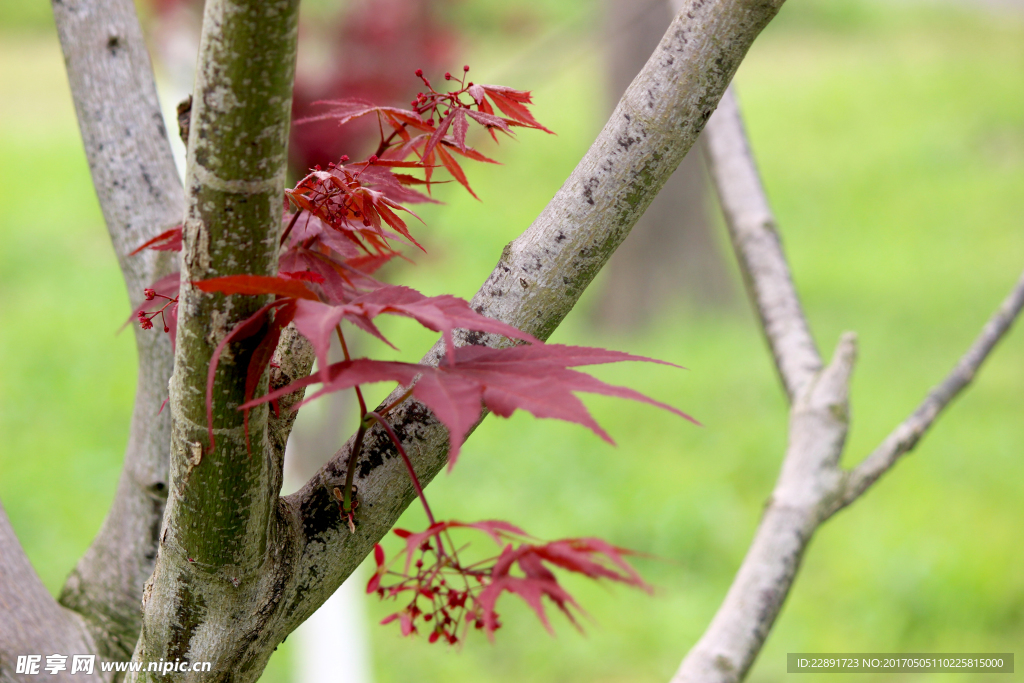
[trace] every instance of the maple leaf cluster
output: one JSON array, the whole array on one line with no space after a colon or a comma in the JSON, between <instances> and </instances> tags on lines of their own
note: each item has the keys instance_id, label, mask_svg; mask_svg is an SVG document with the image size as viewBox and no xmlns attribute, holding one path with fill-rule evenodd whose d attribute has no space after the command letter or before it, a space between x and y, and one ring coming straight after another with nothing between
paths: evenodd
<instances>
[{"instance_id":1,"label":"maple leaf cluster","mask_svg":"<svg viewBox=\"0 0 1024 683\"><path fill-rule=\"evenodd\" d=\"M333 489L341 517L354 532L358 499L352 482L366 431L376 423L385 430L405 464L429 520L429 528L417 534L395 532L406 539L404 571L395 571L377 547L377 569L369 588L387 600L409 594L412 600L385 622L398 619L404 635L416 632L416 622L431 623L431 639L456 643L471 624L491 634L500 626L494 606L501 593L514 593L526 601L550 629L541 601L544 596L575 623L573 598L559 585L551 567L642 587L646 586L623 559L624 551L597 539L572 539L537 544L521 530L504 522L436 522L404 447L386 419L389 410L412 398L428 407L449 432L449 466L453 465L468 434L486 409L504 418L519 410L583 425L610 443L612 438L597 424L575 393L586 392L633 399L693 420L687 414L628 388L608 384L572 368L623 360L663 362L615 351L545 343L524 331L475 311L465 300L450 295L428 296L407 287L382 283L373 274L392 257L406 258L396 246L405 243L424 250L408 229L406 204L435 201L429 195L438 165L471 194L472 190L455 156L493 163L466 143L471 121L497 139L497 131L511 136L514 126L545 130L529 112L530 92L469 82L467 66L459 79L445 73L445 79L459 84L455 90L437 92L421 71L415 72L426 88L407 109L379 106L358 100L331 101L316 120L335 119L341 126L363 117L376 117L380 136L377 152L359 163L345 156L325 169L317 166L285 193L277 276L239 274L190 283L200 291L225 295L271 295L275 298L232 329L216 346L209 366L206 396L210 451L215 448L212 400L216 368L228 344L248 339L256 342L246 370L243 410L247 443L249 411L317 383L320 387L291 410L332 391L355 390L361 417L343 487ZM343 322L390 344L374 321L383 314L407 317L442 335L445 350L437 366L350 357ZM255 395L286 327L291 325L310 342L318 358L317 372L262 396ZM180 276L176 272L145 289L146 300L161 306L149 312L146 303L133 314L146 330L158 314L174 340ZM503 550L490 560L465 566L448 536L451 529L473 529L487 533ZM374 412L367 409L361 385L395 381L406 389L396 401ZM456 329L500 335L517 344L506 348L455 345ZM179 226L141 245L138 249L181 250L183 229ZM340 341L345 360L330 365L327 353L334 335Z\"/></svg>"},{"instance_id":2,"label":"maple leaf cluster","mask_svg":"<svg viewBox=\"0 0 1024 683\"><path fill-rule=\"evenodd\" d=\"M542 600L545 596L579 629L579 623L573 611L583 612L575 600L558 582L550 567L557 567L595 579L603 578L651 591L649 587L623 557L631 552L595 538L566 539L538 544L521 529L503 521L490 520L468 524L454 521L432 523L426 530L417 533L395 528L394 533L405 542L402 550L388 561L379 543L374 550L376 568L366 587L367 594L375 593L383 600L406 601L404 607L382 619L382 625L398 620L403 636L418 632L418 621L428 633L431 644L441 639L453 645L464 639L470 627L485 631L490 638L501 625L495 604L504 591L520 596L535 613L548 631L552 631ZM487 534L501 550L498 556L464 565L450 534L451 530L475 530ZM401 570L392 569L396 565L404 565Z\"/></svg>"}]
</instances>

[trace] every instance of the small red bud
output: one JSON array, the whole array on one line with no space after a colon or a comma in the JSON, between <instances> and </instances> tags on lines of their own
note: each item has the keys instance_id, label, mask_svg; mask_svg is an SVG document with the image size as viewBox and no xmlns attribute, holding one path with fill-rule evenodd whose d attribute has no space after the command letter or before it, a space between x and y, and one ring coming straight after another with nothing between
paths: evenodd
<instances>
[{"instance_id":1,"label":"small red bud","mask_svg":"<svg viewBox=\"0 0 1024 683\"><path fill-rule=\"evenodd\" d=\"M445 80L451 80L452 76L451 76L450 72L446 72L445 75Z\"/></svg>"},{"instance_id":2,"label":"small red bud","mask_svg":"<svg viewBox=\"0 0 1024 683\"><path fill-rule=\"evenodd\" d=\"M343 163L348 161L349 160L349 156L347 155L342 155L341 159L340 157L340 162Z\"/></svg>"},{"instance_id":3,"label":"small red bud","mask_svg":"<svg viewBox=\"0 0 1024 683\"><path fill-rule=\"evenodd\" d=\"M415 71L415 75L418 77L422 77L423 75L423 71L422 69L418 69Z\"/></svg>"},{"instance_id":4,"label":"small red bud","mask_svg":"<svg viewBox=\"0 0 1024 683\"><path fill-rule=\"evenodd\" d=\"M145 288L144 292L146 300L150 301L156 298L156 291L150 288Z\"/></svg>"},{"instance_id":5,"label":"small red bud","mask_svg":"<svg viewBox=\"0 0 1024 683\"><path fill-rule=\"evenodd\" d=\"M314 167L316 171L321 171L322 169L320 165L318 164Z\"/></svg>"},{"instance_id":6,"label":"small red bud","mask_svg":"<svg viewBox=\"0 0 1024 683\"><path fill-rule=\"evenodd\" d=\"M371 164L376 162L380 159L379 158L376 154L372 155L371 156L368 160Z\"/></svg>"},{"instance_id":7,"label":"small red bud","mask_svg":"<svg viewBox=\"0 0 1024 683\"><path fill-rule=\"evenodd\" d=\"M463 70L464 72L468 72L470 69L471 68L467 65L464 65Z\"/></svg>"}]
</instances>

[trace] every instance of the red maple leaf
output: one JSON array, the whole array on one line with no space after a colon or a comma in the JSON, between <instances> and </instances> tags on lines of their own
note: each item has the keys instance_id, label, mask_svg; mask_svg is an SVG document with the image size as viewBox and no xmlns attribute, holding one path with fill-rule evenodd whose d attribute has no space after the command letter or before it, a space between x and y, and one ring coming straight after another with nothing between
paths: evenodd
<instances>
[{"instance_id":1,"label":"red maple leaf","mask_svg":"<svg viewBox=\"0 0 1024 683\"><path fill-rule=\"evenodd\" d=\"M481 417L483 406L502 417L508 417L517 409L524 409L537 417L552 418L583 425L609 443L615 443L597 423L574 393L578 391L632 399L667 410L697 424L696 420L679 410L626 387L611 385L570 367L631 360L672 364L626 353L593 348L552 344L534 344L502 349L477 346L459 347L454 350L454 361L434 367L416 364L358 359L333 364L320 372L248 403L244 407L251 407L316 383L323 383L322 388L302 403L312 400L326 393L342 390L366 383L395 381L405 386L413 384L412 395L432 410L439 421L448 429L450 438L449 463L453 465L468 433Z\"/></svg>"},{"instance_id":2,"label":"red maple leaf","mask_svg":"<svg viewBox=\"0 0 1024 683\"><path fill-rule=\"evenodd\" d=\"M180 251L182 248L182 241L183 229L181 225L178 225L145 242L127 255L132 256L137 254L146 249L161 251Z\"/></svg>"}]
</instances>

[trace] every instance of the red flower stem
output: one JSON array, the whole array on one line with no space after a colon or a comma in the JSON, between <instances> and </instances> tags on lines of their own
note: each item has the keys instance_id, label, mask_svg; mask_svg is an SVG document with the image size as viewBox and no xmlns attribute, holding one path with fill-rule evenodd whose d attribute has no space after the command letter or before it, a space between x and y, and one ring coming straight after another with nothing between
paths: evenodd
<instances>
[{"instance_id":1,"label":"red flower stem","mask_svg":"<svg viewBox=\"0 0 1024 683\"><path fill-rule=\"evenodd\" d=\"M378 412L383 417L390 411L411 396L414 387L410 386L403 394L394 401L383 408L383 409Z\"/></svg>"},{"instance_id":2,"label":"red flower stem","mask_svg":"<svg viewBox=\"0 0 1024 683\"><path fill-rule=\"evenodd\" d=\"M342 331L339 323L336 327L336 332L346 361L351 361L350 354ZM361 422L366 415L367 415L366 404L359 385L355 385L354 389L357 396L360 407L360 414Z\"/></svg>"},{"instance_id":3,"label":"red flower stem","mask_svg":"<svg viewBox=\"0 0 1024 683\"><path fill-rule=\"evenodd\" d=\"M351 492L354 479L355 467L359 457L366 431L366 417L367 413L365 401L360 388L357 384L354 388L360 407L360 424L355 438L355 442L347 464L346 479L343 491L343 513L351 516L353 509L351 505ZM336 332L346 361L350 361L351 359L344 336L339 323L336 327Z\"/></svg>"},{"instance_id":4,"label":"red flower stem","mask_svg":"<svg viewBox=\"0 0 1024 683\"><path fill-rule=\"evenodd\" d=\"M300 208L293 216L286 229L281 236L279 244L283 245L290 233L303 209Z\"/></svg>"},{"instance_id":5,"label":"red flower stem","mask_svg":"<svg viewBox=\"0 0 1024 683\"><path fill-rule=\"evenodd\" d=\"M426 498L422 487L415 472L411 462L399 439L392 428L384 419L381 415L373 411L366 413L366 419L372 419L382 426L395 446L403 460L406 466L413 485L421 501L428 519L430 526L436 525L436 522Z\"/></svg>"},{"instance_id":6,"label":"red flower stem","mask_svg":"<svg viewBox=\"0 0 1024 683\"><path fill-rule=\"evenodd\" d=\"M350 516L353 512L351 505L351 492L354 479L355 467L359 456L361 452L362 446L366 431L365 422L361 420L355 438L355 442L348 460L345 483L343 493L342 510L343 514Z\"/></svg>"}]
</instances>

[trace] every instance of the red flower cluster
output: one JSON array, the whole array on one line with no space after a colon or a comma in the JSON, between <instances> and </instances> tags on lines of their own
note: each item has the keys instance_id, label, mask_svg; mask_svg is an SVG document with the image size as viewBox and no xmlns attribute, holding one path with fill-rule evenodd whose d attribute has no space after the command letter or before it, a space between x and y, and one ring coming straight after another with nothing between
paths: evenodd
<instances>
[{"instance_id":1,"label":"red flower cluster","mask_svg":"<svg viewBox=\"0 0 1024 683\"><path fill-rule=\"evenodd\" d=\"M562 540L538 545L521 529L502 521L489 521L467 524L452 521L432 523L425 531L417 533L395 528L394 533L405 541L405 548L388 562L380 545L375 546L374 556L377 568L367 585L367 593L376 593L384 600L408 600L403 608L385 618L382 625L398 620L403 636L418 633L420 621L430 633L429 643L443 639L451 645L465 638L471 626L491 636L501 626L495 605L502 592L516 593L532 608L547 630L552 630L540 598L547 597L579 629L579 623L570 609L580 611L578 604L560 585L550 567L557 567L596 579L603 578L650 590L623 558L629 551L592 538ZM463 565L449 531L473 529L487 534L502 550L496 557ZM405 563L402 571L391 569L397 563Z\"/></svg>"}]
</instances>

